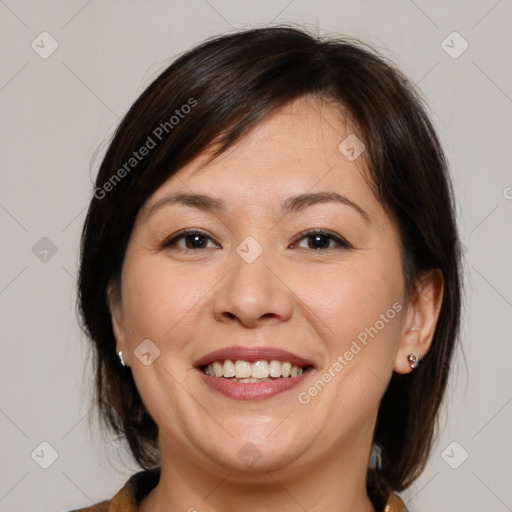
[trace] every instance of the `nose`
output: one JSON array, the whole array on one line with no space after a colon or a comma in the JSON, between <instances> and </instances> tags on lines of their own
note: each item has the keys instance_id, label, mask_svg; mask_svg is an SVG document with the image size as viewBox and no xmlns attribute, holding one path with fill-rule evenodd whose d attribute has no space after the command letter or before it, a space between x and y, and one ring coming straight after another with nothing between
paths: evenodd
<instances>
[{"instance_id":1,"label":"nose","mask_svg":"<svg viewBox=\"0 0 512 512\"><path fill-rule=\"evenodd\" d=\"M215 319L222 322L236 322L247 328L253 328L263 325L272 325L289 319L292 314L292 292L278 276L278 270L268 265L270 259L268 251L264 251L255 261L248 263L237 254L233 255L234 267L222 281L213 302Z\"/></svg>"}]
</instances>

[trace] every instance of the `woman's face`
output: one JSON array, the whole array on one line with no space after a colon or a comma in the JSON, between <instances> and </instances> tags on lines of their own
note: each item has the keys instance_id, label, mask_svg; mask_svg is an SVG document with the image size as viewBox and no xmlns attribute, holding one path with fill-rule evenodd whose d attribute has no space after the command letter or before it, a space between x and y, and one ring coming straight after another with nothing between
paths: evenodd
<instances>
[{"instance_id":1,"label":"woman's face","mask_svg":"<svg viewBox=\"0 0 512 512\"><path fill-rule=\"evenodd\" d=\"M365 178L362 149L337 107L303 97L273 113L229 150L208 164L203 154L170 178L148 199L138 215L127 249L122 275L121 298L112 309L117 344L132 372L141 396L159 428L161 451L213 470L220 467L249 472L307 468L343 454L366 468L378 406L394 369L403 373L407 371L406 353L402 347L409 309L404 302L404 287L398 231L373 194Z\"/></svg>"}]
</instances>

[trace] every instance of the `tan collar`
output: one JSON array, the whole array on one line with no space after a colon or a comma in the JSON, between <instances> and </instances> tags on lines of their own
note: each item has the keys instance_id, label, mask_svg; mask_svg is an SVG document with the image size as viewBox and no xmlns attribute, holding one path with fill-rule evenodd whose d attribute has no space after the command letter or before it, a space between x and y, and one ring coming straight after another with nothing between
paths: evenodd
<instances>
[{"instance_id":1,"label":"tan collar","mask_svg":"<svg viewBox=\"0 0 512 512\"><path fill-rule=\"evenodd\" d=\"M148 494L154 486L158 483L159 475L159 468L153 468L153 469L140 472L134 475L128 480L124 486L110 501L106 501L85 509L76 512L138 512L138 504L146 494ZM406 507L402 500L396 494L391 493L382 512L408 512Z\"/></svg>"},{"instance_id":2,"label":"tan collar","mask_svg":"<svg viewBox=\"0 0 512 512\"><path fill-rule=\"evenodd\" d=\"M407 508L401 499L396 494L392 493L389 496L385 506L383 512L408 512Z\"/></svg>"}]
</instances>

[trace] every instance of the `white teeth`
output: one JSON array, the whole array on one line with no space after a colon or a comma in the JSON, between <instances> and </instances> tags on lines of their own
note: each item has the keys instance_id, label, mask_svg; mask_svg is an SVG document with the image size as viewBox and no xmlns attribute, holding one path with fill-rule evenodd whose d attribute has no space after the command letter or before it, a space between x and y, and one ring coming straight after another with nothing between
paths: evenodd
<instances>
[{"instance_id":1,"label":"white teeth","mask_svg":"<svg viewBox=\"0 0 512 512\"><path fill-rule=\"evenodd\" d=\"M252 363L241 360L234 361L230 360L220 361L221 360L210 363L204 367L204 373L211 376L218 377L222 377L233 380L235 382L263 382L278 378L294 378L302 375L304 369L287 361L271 360L270 363L265 360L259 360Z\"/></svg>"},{"instance_id":2,"label":"white teeth","mask_svg":"<svg viewBox=\"0 0 512 512\"><path fill-rule=\"evenodd\" d=\"M241 379L233 378L232 380L236 382L245 383L259 383L269 381L273 380L272 379L268 378L261 379L255 378L245 378Z\"/></svg>"},{"instance_id":3,"label":"white teeth","mask_svg":"<svg viewBox=\"0 0 512 512\"><path fill-rule=\"evenodd\" d=\"M251 377L252 370L252 366L251 363L245 361L237 360L235 363L235 376L238 378L246 378Z\"/></svg>"},{"instance_id":4,"label":"white teeth","mask_svg":"<svg viewBox=\"0 0 512 512\"><path fill-rule=\"evenodd\" d=\"M281 377L281 373L282 365L280 361L276 360L272 360L269 366L270 376L276 378Z\"/></svg>"},{"instance_id":5,"label":"white teeth","mask_svg":"<svg viewBox=\"0 0 512 512\"><path fill-rule=\"evenodd\" d=\"M251 378L261 379L266 378L269 376L270 369L269 371L269 365L267 361L257 361L253 363L252 364Z\"/></svg>"},{"instance_id":6,"label":"white teeth","mask_svg":"<svg viewBox=\"0 0 512 512\"><path fill-rule=\"evenodd\" d=\"M214 364L213 365L214 375L217 377L222 377L223 375L223 366L220 362L216 361L212 363Z\"/></svg>"},{"instance_id":7,"label":"white teeth","mask_svg":"<svg viewBox=\"0 0 512 512\"><path fill-rule=\"evenodd\" d=\"M288 362L284 362L282 365L281 374L282 377L286 378L290 376L291 365L292 364Z\"/></svg>"},{"instance_id":8,"label":"white teeth","mask_svg":"<svg viewBox=\"0 0 512 512\"><path fill-rule=\"evenodd\" d=\"M224 363L223 371L223 375L226 379L227 378L235 377L235 364L230 360L226 360Z\"/></svg>"}]
</instances>

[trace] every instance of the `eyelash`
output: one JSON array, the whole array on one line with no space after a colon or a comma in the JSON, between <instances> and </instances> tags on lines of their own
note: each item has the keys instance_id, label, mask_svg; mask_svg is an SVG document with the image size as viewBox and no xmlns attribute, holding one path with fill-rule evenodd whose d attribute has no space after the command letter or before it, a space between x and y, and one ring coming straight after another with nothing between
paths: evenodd
<instances>
[{"instance_id":1,"label":"eyelash","mask_svg":"<svg viewBox=\"0 0 512 512\"><path fill-rule=\"evenodd\" d=\"M303 239L318 236L322 236L335 242L339 249L352 249L353 247L344 239L328 231L319 229L321 230L310 230L300 233L297 241L292 243L295 245ZM161 248L169 248L176 246L176 242L189 236L200 236L206 239L211 239L211 237L206 233L199 230L185 230L173 236L161 244ZM337 247L329 247L326 249L309 249L316 252L319 251L323 251L336 248ZM182 248L180 249L195 251L202 250L202 248L195 248L191 249L187 248Z\"/></svg>"}]
</instances>

